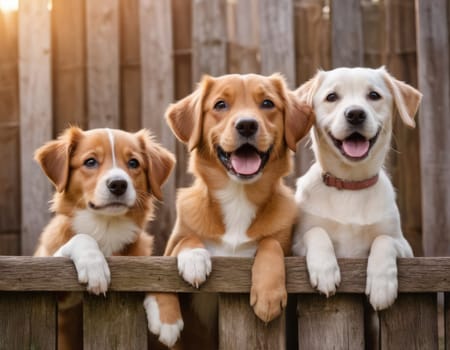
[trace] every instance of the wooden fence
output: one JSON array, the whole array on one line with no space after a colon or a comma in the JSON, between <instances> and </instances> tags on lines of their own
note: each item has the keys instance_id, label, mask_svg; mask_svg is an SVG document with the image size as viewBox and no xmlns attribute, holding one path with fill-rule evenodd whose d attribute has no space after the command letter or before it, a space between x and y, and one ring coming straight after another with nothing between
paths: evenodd
<instances>
[{"instance_id":1,"label":"wooden fence","mask_svg":"<svg viewBox=\"0 0 450 350\"><path fill-rule=\"evenodd\" d=\"M85 127L119 127L131 131L148 126L177 157L177 169L165 188L165 200L151 229L157 240L157 253L161 252L174 220L174 200L176 188L190 184L191 178L186 172L187 157L183 146L178 144L162 119L163 112L169 103L188 94L203 73L218 75L230 72L283 73L294 88L313 75L317 68L363 65L374 67L385 64L395 76L419 87L425 95L419 119L420 128L410 131L396 122L394 143L388 167L398 192L398 202L403 220L403 230L417 255L448 255L450 251L450 193L449 122L448 114L450 97L448 53L448 18L449 0L424 1L394 0L159 0L21 0L17 11L0 10L0 158L3 164L0 168L0 255L31 254L36 246L37 237L50 217L46 204L51 196L51 186L32 159L34 149L54 137L70 123ZM304 142L298 149L294 176L299 176L311 163L311 154Z\"/></svg>"},{"instance_id":2,"label":"wooden fence","mask_svg":"<svg viewBox=\"0 0 450 350\"><path fill-rule=\"evenodd\" d=\"M314 292L310 286L303 258L286 258L287 290L291 296L297 295L297 302L292 306L295 310L286 310L295 317L281 317L266 325L257 319L249 305L250 276L252 260L245 258L213 258L213 270L209 279L197 292L178 276L175 259L166 257L135 258L123 257L108 258L112 276L111 285L106 297L85 295L83 308L84 336L84 349L147 349L147 326L143 305L144 291L171 291L183 293L219 293L219 349L286 349L338 349L362 349L366 348L391 349L450 349L450 258L427 258L399 259L399 297L391 308L378 313L378 334L370 339L364 329L364 292L367 261L362 259L339 259L343 279L338 294L327 299ZM69 259L59 258L0 257L0 349L55 349L56 335L56 314L55 291L84 291L85 287L78 283L74 266ZM298 326L297 339L287 339L285 329L296 329L295 322ZM443 291L445 295L444 308L439 311L437 297Z\"/></svg>"}]
</instances>

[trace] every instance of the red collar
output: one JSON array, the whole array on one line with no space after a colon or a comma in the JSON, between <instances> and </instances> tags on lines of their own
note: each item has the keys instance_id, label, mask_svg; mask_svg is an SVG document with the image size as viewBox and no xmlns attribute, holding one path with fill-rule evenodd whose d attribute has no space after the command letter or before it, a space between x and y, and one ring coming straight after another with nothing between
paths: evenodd
<instances>
[{"instance_id":1,"label":"red collar","mask_svg":"<svg viewBox=\"0 0 450 350\"><path fill-rule=\"evenodd\" d=\"M357 181L346 181L338 178L334 176L329 173L322 173L322 179L325 185L336 188L340 190L344 189L347 190L359 190L368 188L372 186L377 183L379 177L378 173L372 177L365 180Z\"/></svg>"}]
</instances>

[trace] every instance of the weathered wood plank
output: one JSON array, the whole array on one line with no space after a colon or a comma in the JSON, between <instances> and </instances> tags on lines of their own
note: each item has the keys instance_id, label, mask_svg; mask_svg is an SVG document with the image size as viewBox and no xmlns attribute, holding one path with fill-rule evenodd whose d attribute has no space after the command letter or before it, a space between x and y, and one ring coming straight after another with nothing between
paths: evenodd
<instances>
[{"instance_id":1,"label":"weathered wood plank","mask_svg":"<svg viewBox=\"0 0 450 350\"><path fill-rule=\"evenodd\" d=\"M0 315L5 316L0 318L0 349L4 350L11 349L55 349L56 345L56 302L54 296L50 293L14 293L2 292L0 295Z\"/></svg>"},{"instance_id":2,"label":"weathered wood plank","mask_svg":"<svg viewBox=\"0 0 450 350\"><path fill-rule=\"evenodd\" d=\"M51 199L51 186L47 179L33 159L33 154L36 149L52 137L52 107L50 54L51 48L50 17L47 0L25 0L20 2L19 40L20 122L21 192L22 196L21 205L22 230L21 241L22 254L29 255L33 253L39 235L49 220L50 216L46 203Z\"/></svg>"},{"instance_id":3,"label":"weathered wood plank","mask_svg":"<svg viewBox=\"0 0 450 350\"><path fill-rule=\"evenodd\" d=\"M444 335L445 339L444 340L445 344L445 348L446 350L450 350L450 293L445 293L444 296Z\"/></svg>"},{"instance_id":4,"label":"weathered wood plank","mask_svg":"<svg viewBox=\"0 0 450 350\"><path fill-rule=\"evenodd\" d=\"M438 349L437 314L437 295L432 293L424 293L422 294L400 294L393 306L379 313L380 323L380 344L382 350L393 349L418 349Z\"/></svg>"},{"instance_id":5,"label":"weathered wood plank","mask_svg":"<svg viewBox=\"0 0 450 350\"><path fill-rule=\"evenodd\" d=\"M7 291L33 290L38 291L50 290L59 291L81 291L86 289L77 282L75 268L69 259L51 257L47 258L25 257L0 257L0 290ZM111 291L156 291L199 292L191 287L179 277L176 265L176 259L169 257L112 257L108 259L112 276ZM399 282L399 291L413 293L450 291L450 258L403 258L398 260ZM212 273L200 290L204 292L247 293L250 291L252 258L234 258L214 257L212 261L213 267ZM338 259L342 279L338 292L349 293L364 293L365 286L367 259ZM287 292L292 293L311 293L315 291L310 286L304 258L291 257L285 259L287 278Z\"/></svg>"},{"instance_id":6,"label":"weathered wood plank","mask_svg":"<svg viewBox=\"0 0 450 350\"><path fill-rule=\"evenodd\" d=\"M423 221L423 243L425 255L446 256L450 254L450 188L448 184L450 177L450 153L442 150L450 150L450 118L446 117L450 106L450 68L449 53L450 47L448 38L449 34L447 12L448 1L444 0L430 1L416 1L416 14L418 18L417 36L418 48L418 70L419 88L424 95L420 110L420 148L422 193L427 194L422 197Z\"/></svg>"},{"instance_id":7,"label":"weathered wood plank","mask_svg":"<svg viewBox=\"0 0 450 350\"><path fill-rule=\"evenodd\" d=\"M298 297L298 339L299 349L364 349L364 300L362 295L341 295L343 294L327 298L321 295L302 295Z\"/></svg>"},{"instance_id":8,"label":"weathered wood plank","mask_svg":"<svg viewBox=\"0 0 450 350\"><path fill-rule=\"evenodd\" d=\"M54 130L57 135L70 125L77 125L83 128L87 128L86 97L86 76L85 72L86 62L85 35L85 5L83 1L75 0L67 0L63 1L53 1L52 6L52 56L53 90Z\"/></svg>"},{"instance_id":9,"label":"weathered wood plank","mask_svg":"<svg viewBox=\"0 0 450 350\"><path fill-rule=\"evenodd\" d=\"M284 314L267 324L261 321L255 314L249 303L249 294L220 294L219 299L219 349L223 350L232 349L272 349L281 350L286 348L285 329L285 316ZM245 336L236 336L245 330Z\"/></svg>"},{"instance_id":10,"label":"weathered wood plank","mask_svg":"<svg viewBox=\"0 0 450 350\"><path fill-rule=\"evenodd\" d=\"M88 122L88 128L107 127L118 128L120 125L119 93L120 89L119 70L119 0L98 0L94 1L86 1L87 70Z\"/></svg>"},{"instance_id":11,"label":"weathered wood plank","mask_svg":"<svg viewBox=\"0 0 450 350\"><path fill-rule=\"evenodd\" d=\"M267 0L259 1L259 26L260 36L259 41L261 61L261 74L268 75L277 72L283 73L290 87L294 89L296 80L295 72L294 28L293 19L294 17L293 0L281 0L277 1Z\"/></svg>"},{"instance_id":12,"label":"weathered wood plank","mask_svg":"<svg viewBox=\"0 0 450 350\"><path fill-rule=\"evenodd\" d=\"M83 326L84 350L111 349L147 349L147 323L145 313L143 306L144 295L141 293L108 293L107 297L97 296L85 296L83 304Z\"/></svg>"},{"instance_id":13,"label":"weathered wood plank","mask_svg":"<svg viewBox=\"0 0 450 350\"><path fill-rule=\"evenodd\" d=\"M363 65L363 34L361 8L360 0L333 0L330 5L331 9L331 27L332 63L333 67L345 66L350 67Z\"/></svg>"},{"instance_id":14,"label":"weathered wood plank","mask_svg":"<svg viewBox=\"0 0 450 350\"><path fill-rule=\"evenodd\" d=\"M149 128L155 135L158 141L171 151L175 153L176 145L176 139L164 120L164 113L169 103L173 102L174 96L174 87L172 25L170 1L140 0L140 15L141 29L140 33L141 43L142 87L142 113L141 118L142 126ZM173 172L163 188L164 203L159 203L156 216L157 220L151 226L151 232L157 240L156 245L163 248L175 220L175 200L176 194L175 175ZM161 254L164 249L159 249Z\"/></svg>"},{"instance_id":15,"label":"weathered wood plank","mask_svg":"<svg viewBox=\"0 0 450 350\"><path fill-rule=\"evenodd\" d=\"M227 36L226 25L226 0L195 0L192 4L192 77L194 82L198 82L205 73L213 76L217 76L225 74L227 69L227 64L226 60L227 56L226 49Z\"/></svg>"}]
</instances>

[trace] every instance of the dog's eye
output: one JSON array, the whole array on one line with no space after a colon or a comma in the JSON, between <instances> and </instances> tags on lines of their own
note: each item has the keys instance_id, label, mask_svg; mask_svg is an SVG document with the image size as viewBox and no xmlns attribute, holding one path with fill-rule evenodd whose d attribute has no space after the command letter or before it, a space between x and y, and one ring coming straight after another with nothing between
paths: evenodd
<instances>
[{"instance_id":1,"label":"dog's eye","mask_svg":"<svg viewBox=\"0 0 450 350\"><path fill-rule=\"evenodd\" d=\"M379 94L375 91L370 91L368 95L368 98L371 100L375 101L381 99L381 95Z\"/></svg>"},{"instance_id":2,"label":"dog's eye","mask_svg":"<svg viewBox=\"0 0 450 350\"><path fill-rule=\"evenodd\" d=\"M139 161L137 159L133 158L128 161L128 166L129 168L134 169L138 168L140 165Z\"/></svg>"},{"instance_id":3,"label":"dog's eye","mask_svg":"<svg viewBox=\"0 0 450 350\"><path fill-rule=\"evenodd\" d=\"M88 168L96 168L98 165L98 161L94 158L89 158L84 161L84 166L86 166Z\"/></svg>"},{"instance_id":4,"label":"dog's eye","mask_svg":"<svg viewBox=\"0 0 450 350\"><path fill-rule=\"evenodd\" d=\"M228 108L228 104L223 100L220 100L215 103L214 108L215 110L220 111L224 110Z\"/></svg>"},{"instance_id":5,"label":"dog's eye","mask_svg":"<svg viewBox=\"0 0 450 350\"><path fill-rule=\"evenodd\" d=\"M268 99L264 99L266 100L263 100L260 106L261 108L266 109L271 109L275 107L275 106L274 102Z\"/></svg>"},{"instance_id":6,"label":"dog's eye","mask_svg":"<svg viewBox=\"0 0 450 350\"><path fill-rule=\"evenodd\" d=\"M326 97L326 101L330 102L334 102L338 100L339 97L338 96L336 93L333 92L329 94Z\"/></svg>"}]
</instances>

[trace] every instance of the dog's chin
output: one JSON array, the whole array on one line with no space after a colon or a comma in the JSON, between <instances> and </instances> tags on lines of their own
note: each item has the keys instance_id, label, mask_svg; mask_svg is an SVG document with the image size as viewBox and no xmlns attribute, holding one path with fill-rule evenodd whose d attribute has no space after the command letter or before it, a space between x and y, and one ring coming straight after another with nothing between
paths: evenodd
<instances>
[{"instance_id":1,"label":"dog's chin","mask_svg":"<svg viewBox=\"0 0 450 350\"><path fill-rule=\"evenodd\" d=\"M89 202L88 205L89 210L99 215L112 216L119 216L124 215L128 212L130 208L124 203L120 202L113 202L105 204L99 205L92 203L94 202Z\"/></svg>"},{"instance_id":2,"label":"dog's chin","mask_svg":"<svg viewBox=\"0 0 450 350\"><path fill-rule=\"evenodd\" d=\"M260 151L255 147L247 142L232 152L226 152L222 147L218 146L216 148L218 158L226 170L228 174L233 180L249 183L258 180L269 159L272 148L271 146L267 151Z\"/></svg>"},{"instance_id":3,"label":"dog's chin","mask_svg":"<svg viewBox=\"0 0 450 350\"><path fill-rule=\"evenodd\" d=\"M354 132L349 135L343 139L339 139L333 136L332 132L328 132L328 135L336 148L340 153L342 155L347 159L354 162L358 162L363 160L367 158L372 148L375 144L378 138L381 129L378 129L377 133L373 137L369 138L366 137L360 133Z\"/></svg>"}]
</instances>

